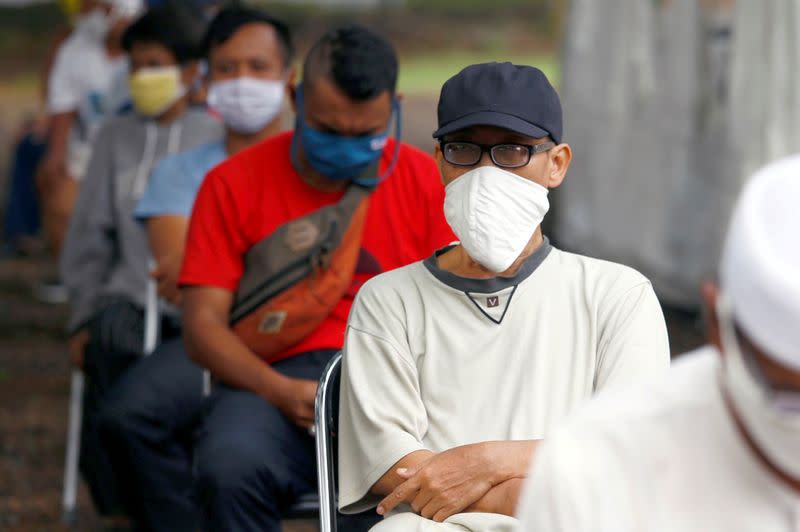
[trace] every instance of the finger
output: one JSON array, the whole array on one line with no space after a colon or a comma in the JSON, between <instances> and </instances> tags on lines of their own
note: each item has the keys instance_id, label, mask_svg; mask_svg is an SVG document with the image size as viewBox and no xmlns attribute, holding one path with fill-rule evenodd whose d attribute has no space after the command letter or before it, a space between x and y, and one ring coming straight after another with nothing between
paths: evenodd
<instances>
[{"instance_id":1,"label":"finger","mask_svg":"<svg viewBox=\"0 0 800 532\"><path fill-rule=\"evenodd\" d=\"M419 490L416 494L410 504L413 510L417 513L426 517L422 512L431 501L434 497L434 493L429 490Z\"/></svg>"},{"instance_id":2,"label":"finger","mask_svg":"<svg viewBox=\"0 0 800 532\"><path fill-rule=\"evenodd\" d=\"M426 517L435 521L440 522L455 514L462 512L472 504L476 502L488 492L491 486L485 489L476 486L466 487L462 484L451 488L431 500L429 504L432 508L431 515Z\"/></svg>"},{"instance_id":3,"label":"finger","mask_svg":"<svg viewBox=\"0 0 800 532\"><path fill-rule=\"evenodd\" d=\"M453 515L460 512L462 510L455 510L451 507L445 506L437 511L433 516L432 520L436 522L443 522L447 519Z\"/></svg>"},{"instance_id":4,"label":"finger","mask_svg":"<svg viewBox=\"0 0 800 532\"><path fill-rule=\"evenodd\" d=\"M433 519L436 515L442 511L443 506L439 497L430 500L422 510L421 509L420 515L428 519Z\"/></svg>"},{"instance_id":5,"label":"finger","mask_svg":"<svg viewBox=\"0 0 800 532\"><path fill-rule=\"evenodd\" d=\"M306 403L302 405L301 414L304 417L312 418L312 420L315 416L315 408L314 404L310 404Z\"/></svg>"},{"instance_id":6,"label":"finger","mask_svg":"<svg viewBox=\"0 0 800 532\"><path fill-rule=\"evenodd\" d=\"M407 479L409 479L414 476L416 472L414 469L408 468L398 468L396 471L398 475L402 478Z\"/></svg>"},{"instance_id":7,"label":"finger","mask_svg":"<svg viewBox=\"0 0 800 532\"><path fill-rule=\"evenodd\" d=\"M313 420L308 419L307 417L300 416L293 418L293 422L299 427L307 431L313 424Z\"/></svg>"},{"instance_id":8,"label":"finger","mask_svg":"<svg viewBox=\"0 0 800 532\"><path fill-rule=\"evenodd\" d=\"M411 467L407 468L401 468L397 470L398 475L404 478L411 478L419 472L430 463L431 459L427 459Z\"/></svg>"},{"instance_id":9,"label":"finger","mask_svg":"<svg viewBox=\"0 0 800 532\"><path fill-rule=\"evenodd\" d=\"M379 504L377 509L378 515L384 515L392 511L395 507L403 502L410 502L413 498L419 489L418 483L415 480L417 479L411 479L401 484L391 493L384 498Z\"/></svg>"},{"instance_id":10,"label":"finger","mask_svg":"<svg viewBox=\"0 0 800 532\"><path fill-rule=\"evenodd\" d=\"M165 297L167 300L172 302L177 301L180 295L180 291L173 285L170 285L169 289L167 290L167 294Z\"/></svg>"}]
</instances>

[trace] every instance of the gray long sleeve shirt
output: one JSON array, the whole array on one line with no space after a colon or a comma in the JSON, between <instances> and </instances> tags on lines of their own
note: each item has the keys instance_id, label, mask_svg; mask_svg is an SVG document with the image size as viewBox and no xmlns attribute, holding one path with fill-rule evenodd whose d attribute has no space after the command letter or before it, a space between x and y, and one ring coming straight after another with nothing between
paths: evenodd
<instances>
[{"instance_id":1,"label":"gray long sleeve shirt","mask_svg":"<svg viewBox=\"0 0 800 532\"><path fill-rule=\"evenodd\" d=\"M132 217L134 209L145 189L153 166L164 157L222 137L221 125L203 110L191 109L170 125L162 125L133 113L110 119L99 131L94 144L91 161L72 216L60 262L61 277L70 292L71 308L68 329L74 331L87 321L97 309L101 296L120 295L143 307L148 274L147 264L149 249L144 227Z\"/></svg>"}]
</instances>

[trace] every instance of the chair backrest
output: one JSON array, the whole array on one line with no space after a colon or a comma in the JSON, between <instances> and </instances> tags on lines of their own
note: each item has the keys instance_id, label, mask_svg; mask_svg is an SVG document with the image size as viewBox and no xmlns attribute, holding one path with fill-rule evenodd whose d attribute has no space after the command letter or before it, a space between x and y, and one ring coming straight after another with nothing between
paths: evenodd
<instances>
[{"instance_id":1,"label":"chair backrest","mask_svg":"<svg viewBox=\"0 0 800 532\"><path fill-rule=\"evenodd\" d=\"M338 483L337 467L338 451L337 442L339 390L342 356L341 352L334 355L323 372L318 387L315 408L315 428L320 520L320 532L336 532L336 527Z\"/></svg>"},{"instance_id":2,"label":"chair backrest","mask_svg":"<svg viewBox=\"0 0 800 532\"><path fill-rule=\"evenodd\" d=\"M359 514L349 515L340 514L337 509L338 497L338 425L339 399L342 353L337 353L331 360L323 372L318 386L315 411L315 424L320 520L320 532L336 532L337 528L349 532L366 532L382 519L373 509Z\"/></svg>"}]
</instances>

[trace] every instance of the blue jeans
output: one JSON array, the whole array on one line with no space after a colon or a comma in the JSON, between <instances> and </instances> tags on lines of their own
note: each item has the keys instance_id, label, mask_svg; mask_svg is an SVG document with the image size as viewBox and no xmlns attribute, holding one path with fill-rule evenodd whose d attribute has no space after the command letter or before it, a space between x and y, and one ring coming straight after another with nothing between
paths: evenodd
<instances>
[{"instance_id":1,"label":"blue jeans","mask_svg":"<svg viewBox=\"0 0 800 532\"><path fill-rule=\"evenodd\" d=\"M46 150L45 140L39 140L32 134L27 134L14 149L12 166L10 171L8 192L6 203L4 225L4 237L13 245L20 236L35 236L39 231L39 202L34 180L36 169Z\"/></svg>"},{"instance_id":2,"label":"blue jeans","mask_svg":"<svg viewBox=\"0 0 800 532\"><path fill-rule=\"evenodd\" d=\"M101 419L101 432L116 472L128 480L122 498L138 530L196 532L201 522L201 507L205 528L214 531L279 531L282 514L302 495L316 491L314 440L306 431L296 426L273 405L253 393L216 384L210 398L202 397L202 370L188 359L181 341L176 340L165 344L126 373L108 401ZM290 377L317 380L336 350L324 350L301 354L272 365L276 370Z\"/></svg>"}]
</instances>

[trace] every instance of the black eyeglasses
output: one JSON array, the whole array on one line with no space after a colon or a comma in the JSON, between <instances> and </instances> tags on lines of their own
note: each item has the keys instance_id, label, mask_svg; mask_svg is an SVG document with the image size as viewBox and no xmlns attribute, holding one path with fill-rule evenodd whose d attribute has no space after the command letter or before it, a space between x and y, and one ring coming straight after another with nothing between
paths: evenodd
<instances>
[{"instance_id":1,"label":"black eyeglasses","mask_svg":"<svg viewBox=\"0 0 800 532\"><path fill-rule=\"evenodd\" d=\"M474 166L479 162L485 152L489 152L491 159L496 166L504 168L517 168L527 165L533 155L547 151L555 147L555 142L548 142L532 145L507 143L503 144L487 145L468 142L453 141L449 142L441 141L440 143L443 155L446 161L456 166Z\"/></svg>"}]
</instances>

